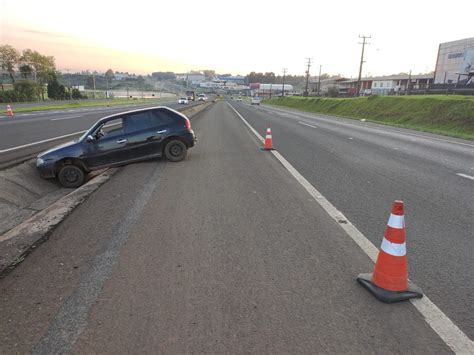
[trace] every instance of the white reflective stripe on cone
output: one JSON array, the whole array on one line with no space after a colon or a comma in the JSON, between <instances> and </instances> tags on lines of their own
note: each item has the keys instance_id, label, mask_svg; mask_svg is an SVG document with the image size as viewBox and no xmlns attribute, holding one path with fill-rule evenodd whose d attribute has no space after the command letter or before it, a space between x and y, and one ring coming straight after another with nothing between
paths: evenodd
<instances>
[{"instance_id":1,"label":"white reflective stripe on cone","mask_svg":"<svg viewBox=\"0 0 474 355\"><path fill-rule=\"evenodd\" d=\"M393 243L389 241L385 238L383 238L381 249L382 250L387 253L393 256L401 257L406 255L406 244L405 242L401 244L397 243Z\"/></svg>"},{"instance_id":2,"label":"white reflective stripe on cone","mask_svg":"<svg viewBox=\"0 0 474 355\"><path fill-rule=\"evenodd\" d=\"M270 135L266 135L266 139L271 138L273 137Z\"/></svg>"},{"instance_id":3,"label":"white reflective stripe on cone","mask_svg":"<svg viewBox=\"0 0 474 355\"><path fill-rule=\"evenodd\" d=\"M404 216L402 215L397 215L391 214L389 220L387 224L388 226L397 229L403 229L405 226L404 220Z\"/></svg>"}]
</instances>

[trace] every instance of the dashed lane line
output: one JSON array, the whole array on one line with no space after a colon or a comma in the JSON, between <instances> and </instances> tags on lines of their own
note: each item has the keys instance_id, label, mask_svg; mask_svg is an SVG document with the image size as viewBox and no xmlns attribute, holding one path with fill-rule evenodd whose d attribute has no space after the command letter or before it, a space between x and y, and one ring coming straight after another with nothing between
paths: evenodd
<instances>
[{"instance_id":1,"label":"dashed lane line","mask_svg":"<svg viewBox=\"0 0 474 355\"><path fill-rule=\"evenodd\" d=\"M425 319L427 323L454 352L460 354L474 354L474 342L449 318L425 295L420 299L411 299L410 301ZM271 152L291 174L319 204L338 224L359 247L375 262L378 254L378 248L372 243L334 206L307 180L276 150L272 150ZM263 143L264 139L232 105L227 103L230 107L257 138Z\"/></svg>"},{"instance_id":2,"label":"dashed lane line","mask_svg":"<svg viewBox=\"0 0 474 355\"><path fill-rule=\"evenodd\" d=\"M318 128L319 127L303 122L299 121L298 123L302 125L303 125L314 128Z\"/></svg>"}]
</instances>

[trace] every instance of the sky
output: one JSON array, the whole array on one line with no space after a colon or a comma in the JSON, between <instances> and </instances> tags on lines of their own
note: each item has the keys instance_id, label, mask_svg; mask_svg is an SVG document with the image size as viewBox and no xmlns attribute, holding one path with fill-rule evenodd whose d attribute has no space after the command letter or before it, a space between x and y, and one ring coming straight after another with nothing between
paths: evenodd
<instances>
[{"instance_id":1,"label":"sky","mask_svg":"<svg viewBox=\"0 0 474 355\"><path fill-rule=\"evenodd\" d=\"M304 75L308 57L312 60L311 75L317 75L321 64L323 73L340 74L349 77L358 77L361 51L359 35L371 36L365 51L363 76L389 75L412 70L415 74L434 71L439 43L474 37L474 29L471 16L464 14L472 9L472 0L431 1L419 0L384 1L380 0L334 0L330 1L304 0L241 0L237 1L173 0L150 1L140 0L82 0L78 1L36 0L0 0L0 44L9 44L21 51L28 48L56 57L56 67L65 73L86 70L103 72L108 69L139 74L148 74L155 71L169 71L184 73L193 70L213 69L217 72L245 75L252 71L281 73L284 67L290 75Z\"/></svg>"}]
</instances>

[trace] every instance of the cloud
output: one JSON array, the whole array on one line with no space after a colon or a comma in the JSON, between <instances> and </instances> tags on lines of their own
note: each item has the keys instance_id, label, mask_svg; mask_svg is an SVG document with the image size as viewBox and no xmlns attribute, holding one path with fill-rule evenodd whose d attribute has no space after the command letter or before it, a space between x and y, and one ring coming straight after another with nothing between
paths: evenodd
<instances>
[{"instance_id":1,"label":"cloud","mask_svg":"<svg viewBox=\"0 0 474 355\"><path fill-rule=\"evenodd\" d=\"M27 28L22 28L23 31L29 33L41 36L49 37L49 38L53 37L60 38L72 38L72 36L60 33L51 32L45 31L36 30Z\"/></svg>"}]
</instances>

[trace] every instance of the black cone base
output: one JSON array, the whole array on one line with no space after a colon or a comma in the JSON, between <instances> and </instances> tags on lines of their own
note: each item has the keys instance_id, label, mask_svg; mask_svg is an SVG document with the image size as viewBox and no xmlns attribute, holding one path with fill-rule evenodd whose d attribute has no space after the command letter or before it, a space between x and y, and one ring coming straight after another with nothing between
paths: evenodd
<instances>
[{"instance_id":1,"label":"black cone base","mask_svg":"<svg viewBox=\"0 0 474 355\"><path fill-rule=\"evenodd\" d=\"M391 303L398 302L406 300L413 298L422 298L423 296L422 290L420 288L408 281L408 290L400 292L386 290L379 287L372 283L372 273L367 273L365 274L360 274L357 278L357 282L360 284L371 293L379 300L386 303Z\"/></svg>"}]
</instances>

